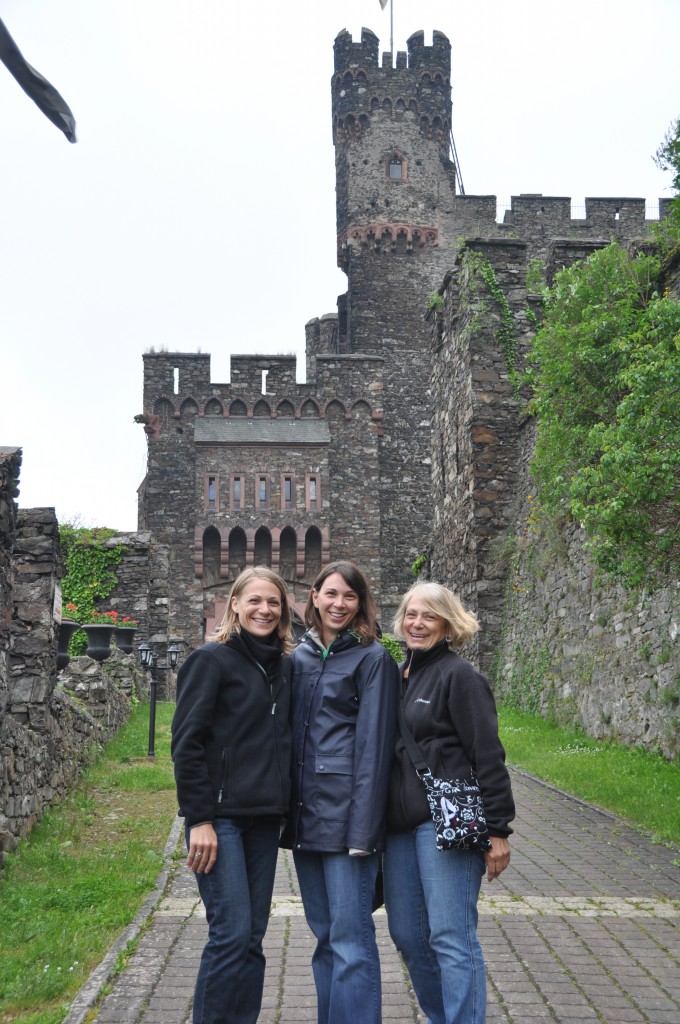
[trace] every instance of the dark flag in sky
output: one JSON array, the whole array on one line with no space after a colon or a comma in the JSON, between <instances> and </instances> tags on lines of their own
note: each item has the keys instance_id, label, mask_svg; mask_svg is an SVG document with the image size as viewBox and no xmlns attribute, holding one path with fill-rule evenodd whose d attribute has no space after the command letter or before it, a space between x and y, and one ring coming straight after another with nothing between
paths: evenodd
<instances>
[{"instance_id":1,"label":"dark flag in sky","mask_svg":"<svg viewBox=\"0 0 680 1024\"><path fill-rule=\"evenodd\" d=\"M0 59L27 94L43 112L64 134L71 143L76 143L75 126L75 119L69 107L55 88L41 75L27 63L2 21L0 19Z\"/></svg>"}]
</instances>

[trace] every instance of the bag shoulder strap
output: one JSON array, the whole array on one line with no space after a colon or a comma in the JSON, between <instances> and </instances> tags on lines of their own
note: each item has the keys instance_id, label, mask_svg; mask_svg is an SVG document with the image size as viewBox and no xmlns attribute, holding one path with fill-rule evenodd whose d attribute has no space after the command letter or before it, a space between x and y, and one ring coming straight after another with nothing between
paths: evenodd
<instances>
[{"instance_id":1,"label":"bag shoulder strap","mask_svg":"<svg viewBox=\"0 0 680 1024\"><path fill-rule=\"evenodd\" d=\"M424 757L423 752L421 748L414 738L407 726L404 718L402 704L400 700L398 707L398 716L400 732L407 753L418 773L430 771Z\"/></svg>"}]
</instances>

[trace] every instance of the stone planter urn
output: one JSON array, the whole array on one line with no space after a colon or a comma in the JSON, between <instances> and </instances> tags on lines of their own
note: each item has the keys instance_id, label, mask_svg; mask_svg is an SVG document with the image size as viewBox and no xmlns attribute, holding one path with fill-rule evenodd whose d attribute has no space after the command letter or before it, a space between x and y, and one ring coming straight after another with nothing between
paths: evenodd
<instances>
[{"instance_id":1,"label":"stone planter urn","mask_svg":"<svg viewBox=\"0 0 680 1024\"><path fill-rule=\"evenodd\" d=\"M91 623L80 626L85 631L88 641L88 645L86 655L91 658L100 662L107 659L111 654L111 642L113 634L116 628L114 624L98 623Z\"/></svg>"},{"instance_id":2,"label":"stone planter urn","mask_svg":"<svg viewBox=\"0 0 680 1024\"><path fill-rule=\"evenodd\" d=\"M70 658L68 652L68 647L71 639L76 632L83 627L73 620L63 619L60 624L58 638L57 667L57 671L60 671L68 665Z\"/></svg>"},{"instance_id":3,"label":"stone planter urn","mask_svg":"<svg viewBox=\"0 0 680 1024\"><path fill-rule=\"evenodd\" d=\"M124 627L117 627L115 631L115 643L117 648L126 654L133 654L133 644L136 631L136 628Z\"/></svg>"}]
</instances>

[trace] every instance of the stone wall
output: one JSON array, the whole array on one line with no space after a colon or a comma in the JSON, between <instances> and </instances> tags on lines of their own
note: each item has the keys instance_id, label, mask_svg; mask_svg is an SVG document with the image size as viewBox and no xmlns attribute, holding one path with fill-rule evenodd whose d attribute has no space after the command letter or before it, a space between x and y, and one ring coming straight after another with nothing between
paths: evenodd
<instances>
[{"instance_id":1,"label":"stone wall","mask_svg":"<svg viewBox=\"0 0 680 1024\"><path fill-rule=\"evenodd\" d=\"M58 526L53 509L18 510L16 503L21 455L20 450L1 448L0 453L0 864L55 799L63 798L78 779L82 768L98 745L112 737L129 715L131 688L145 685L133 657L116 652L104 669L90 658L75 658L57 680L56 664L58 628L54 618L54 597L60 574Z\"/></svg>"},{"instance_id":2,"label":"stone wall","mask_svg":"<svg viewBox=\"0 0 680 1024\"><path fill-rule=\"evenodd\" d=\"M434 520L429 575L451 586L479 616L483 629L469 655L492 677L497 694L531 710L553 715L564 724L577 724L596 737L645 746L673 758L680 748L680 583L656 593L631 596L619 587L598 583L579 528L560 529L542 520L528 468L534 444L534 424L522 415L521 395L513 394L507 358L500 340L500 306L465 259L470 250L489 262L512 317L518 367L522 365L540 306L526 290L525 277L528 256L537 250L518 241L496 239L469 240L440 290L443 308L432 315L433 483ZM544 241L547 278L606 243L602 239L573 238ZM668 288L677 295L677 265L668 268Z\"/></svg>"}]
</instances>

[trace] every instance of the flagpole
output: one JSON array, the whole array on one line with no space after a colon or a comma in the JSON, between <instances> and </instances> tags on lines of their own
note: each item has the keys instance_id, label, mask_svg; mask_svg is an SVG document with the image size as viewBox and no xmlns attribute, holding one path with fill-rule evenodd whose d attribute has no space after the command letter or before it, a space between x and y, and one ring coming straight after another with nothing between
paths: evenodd
<instances>
[{"instance_id":1,"label":"flagpole","mask_svg":"<svg viewBox=\"0 0 680 1024\"><path fill-rule=\"evenodd\" d=\"M390 53L392 54L392 58L394 61L393 38L393 0L390 0Z\"/></svg>"}]
</instances>

